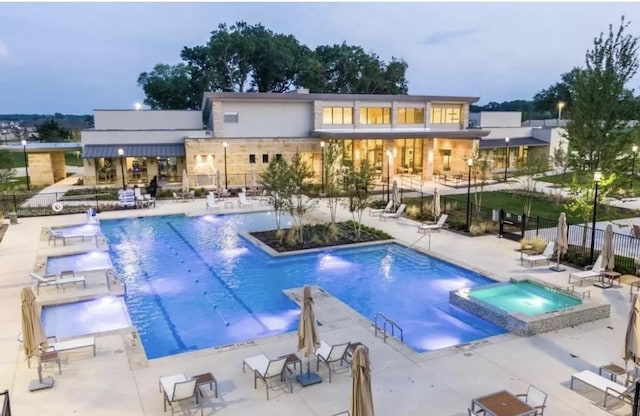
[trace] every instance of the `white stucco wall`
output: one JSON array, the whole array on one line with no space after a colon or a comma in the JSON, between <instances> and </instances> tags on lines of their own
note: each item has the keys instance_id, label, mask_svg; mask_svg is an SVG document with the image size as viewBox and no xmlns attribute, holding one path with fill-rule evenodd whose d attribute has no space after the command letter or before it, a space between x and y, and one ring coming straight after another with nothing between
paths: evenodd
<instances>
[{"instance_id":1,"label":"white stucco wall","mask_svg":"<svg viewBox=\"0 0 640 416\"><path fill-rule=\"evenodd\" d=\"M309 102L256 102L222 101L222 113L238 113L238 123L223 123L222 127L214 125L216 137L232 138L237 137L251 138L276 137L309 137L313 126L313 104Z\"/></svg>"},{"instance_id":2,"label":"white stucco wall","mask_svg":"<svg viewBox=\"0 0 640 416\"><path fill-rule=\"evenodd\" d=\"M194 110L94 110L94 130L192 130L203 129L202 112Z\"/></svg>"},{"instance_id":3,"label":"white stucco wall","mask_svg":"<svg viewBox=\"0 0 640 416\"><path fill-rule=\"evenodd\" d=\"M81 139L82 145L98 145L121 144L153 144L184 143L184 137L206 137L204 131L200 130L130 130L126 131L120 130L99 131L91 130L82 131Z\"/></svg>"},{"instance_id":4,"label":"white stucco wall","mask_svg":"<svg viewBox=\"0 0 640 416\"><path fill-rule=\"evenodd\" d=\"M498 112L484 111L477 113L473 113L469 115L469 120L474 120L474 127L486 128L497 127L520 127L522 123L522 112Z\"/></svg>"},{"instance_id":5,"label":"white stucco wall","mask_svg":"<svg viewBox=\"0 0 640 416\"><path fill-rule=\"evenodd\" d=\"M526 137L532 137L532 128L528 127L518 127L504 128L500 127L498 128L488 128L485 130L490 130L490 134L483 138L486 139L493 139L509 137L511 138Z\"/></svg>"}]
</instances>

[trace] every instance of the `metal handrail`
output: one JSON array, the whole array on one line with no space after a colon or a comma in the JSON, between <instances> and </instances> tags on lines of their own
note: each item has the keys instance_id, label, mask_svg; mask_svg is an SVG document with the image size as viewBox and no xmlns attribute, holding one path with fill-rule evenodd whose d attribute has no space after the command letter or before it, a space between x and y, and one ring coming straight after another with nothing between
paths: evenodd
<instances>
[{"instance_id":1,"label":"metal handrail","mask_svg":"<svg viewBox=\"0 0 640 416\"><path fill-rule=\"evenodd\" d=\"M382 313L378 312L375 316L374 321L375 331L375 335L377 338L378 331L382 330L383 334L383 339L385 343L388 336L387 333L387 324L389 324L391 329L391 336L395 336L395 329L398 328L400 335L400 340L403 341L403 329L394 321L386 316ZM378 318L381 318L383 323L382 329L381 330L378 324Z\"/></svg>"},{"instance_id":2,"label":"metal handrail","mask_svg":"<svg viewBox=\"0 0 640 416\"><path fill-rule=\"evenodd\" d=\"M403 189L408 187L409 189L422 191L424 182L422 178L417 178L413 176L410 176L398 175L400 178L400 185ZM405 186L405 181L408 182L408 186Z\"/></svg>"},{"instance_id":3,"label":"metal handrail","mask_svg":"<svg viewBox=\"0 0 640 416\"><path fill-rule=\"evenodd\" d=\"M127 290L127 286L125 281L112 269L108 269L105 274L106 274L106 278L108 290L110 290L110 278L116 279L116 280L120 281L123 286L125 298L128 294Z\"/></svg>"}]
</instances>

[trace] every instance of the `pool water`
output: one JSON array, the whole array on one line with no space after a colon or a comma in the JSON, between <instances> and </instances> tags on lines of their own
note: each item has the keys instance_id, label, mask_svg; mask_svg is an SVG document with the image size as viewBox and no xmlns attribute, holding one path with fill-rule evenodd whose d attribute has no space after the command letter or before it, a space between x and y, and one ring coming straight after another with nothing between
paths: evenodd
<instances>
[{"instance_id":1,"label":"pool water","mask_svg":"<svg viewBox=\"0 0 640 416\"><path fill-rule=\"evenodd\" d=\"M275 228L274 213L266 213L189 217L178 215L101 221L102 232L110 240L110 253L114 267L127 283L128 293L126 302L132 322L137 328L149 359L188 351L240 342L294 330L297 326L299 308L281 291L309 283L320 286L372 321L378 311L395 320L403 329L405 342L419 352L439 349L503 333L502 329L449 304L449 291L494 282L486 277L392 243L366 247L328 250L316 253L272 258L238 235L238 231L257 231ZM290 225L290 219L284 217L283 227Z\"/></svg>"},{"instance_id":2,"label":"pool water","mask_svg":"<svg viewBox=\"0 0 640 416\"><path fill-rule=\"evenodd\" d=\"M83 224L79 225L71 226L55 228L54 230L60 232L65 236L80 235L94 235L100 232L100 228L98 224Z\"/></svg>"},{"instance_id":3,"label":"pool water","mask_svg":"<svg viewBox=\"0 0 640 416\"><path fill-rule=\"evenodd\" d=\"M46 265L46 275L55 275L60 273L61 271L72 270L76 272L89 271L107 269L112 267L109 253L104 251L89 251L91 252L69 255L48 257Z\"/></svg>"},{"instance_id":4,"label":"pool water","mask_svg":"<svg viewBox=\"0 0 640 416\"><path fill-rule=\"evenodd\" d=\"M582 304L580 300L562 293L553 289L546 288L540 285L525 281L521 282L513 282L509 284L475 290L470 292L470 296L483 301L491 305L499 308L509 313L520 313L527 316L532 316L555 311Z\"/></svg>"},{"instance_id":5,"label":"pool water","mask_svg":"<svg viewBox=\"0 0 640 416\"><path fill-rule=\"evenodd\" d=\"M131 323L122 297L107 296L92 300L47 306L42 307L42 322L46 336L55 336L59 338L75 337L131 327Z\"/></svg>"}]
</instances>

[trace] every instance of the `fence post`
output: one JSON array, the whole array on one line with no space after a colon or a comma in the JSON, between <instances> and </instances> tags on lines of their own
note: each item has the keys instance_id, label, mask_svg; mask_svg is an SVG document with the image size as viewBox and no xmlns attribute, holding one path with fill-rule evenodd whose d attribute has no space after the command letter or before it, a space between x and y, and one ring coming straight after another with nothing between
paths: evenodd
<instances>
[{"instance_id":1,"label":"fence post","mask_svg":"<svg viewBox=\"0 0 640 416\"><path fill-rule=\"evenodd\" d=\"M536 236L540 235L539 234L540 217L538 215L536 218Z\"/></svg>"},{"instance_id":2,"label":"fence post","mask_svg":"<svg viewBox=\"0 0 640 416\"><path fill-rule=\"evenodd\" d=\"M523 212L522 216L521 231L521 238L524 239L525 237L525 233L527 217Z\"/></svg>"},{"instance_id":3,"label":"fence post","mask_svg":"<svg viewBox=\"0 0 640 416\"><path fill-rule=\"evenodd\" d=\"M420 194L420 213L422 216L423 212L423 198L424 194L421 189Z\"/></svg>"},{"instance_id":4,"label":"fence post","mask_svg":"<svg viewBox=\"0 0 640 416\"><path fill-rule=\"evenodd\" d=\"M17 201L15 191L13 194L14 211L15 212L17 213L18 212L17 207Z\"/></svg>"},{"instance_id":5,"label":"fence post","mask_svg":"<svg viewBox=\"0 0 640 416\"><path fill-rule=\"evenodd\" d=\"M98 189L96 188L94 188L95 199L96 207L96 213L98 212L99 208L98 193Z\"/></svg>"}]
</instances>

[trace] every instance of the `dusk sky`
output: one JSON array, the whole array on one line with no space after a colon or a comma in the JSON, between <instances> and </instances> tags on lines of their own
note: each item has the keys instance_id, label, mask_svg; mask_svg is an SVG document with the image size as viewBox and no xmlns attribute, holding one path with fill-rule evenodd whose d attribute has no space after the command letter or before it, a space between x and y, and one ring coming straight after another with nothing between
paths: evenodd
<instances>
[{"instance_id":1,"label":"dusk sky","mask_svg":"<svg viewBox=\"0 0 640 416\"><path fill-rule=\"evenodd\" d=\"M260 23L277 33L291 34L308 47L346 42L376 53L387 62L393 56L404 59L409 65L407 73L410 94L478 96L481 104L517 99L531 99L536 92L558 81L560 74L584 63L585 51L592 46L592 39L612 23L617 27L621 14L631 21L631 34L640 35L640 4L629 3L93 3L0 3L0 113L54 113L89 114L95 109L131 109L136 101L143 102L144 94L136 82L140 72L150 71L156 63L176 64L183 46L204 45L219 23L232 23L243 20L250 24ZM640 87L639 76L632 88Z\"/></svg>"}]
</instances>

